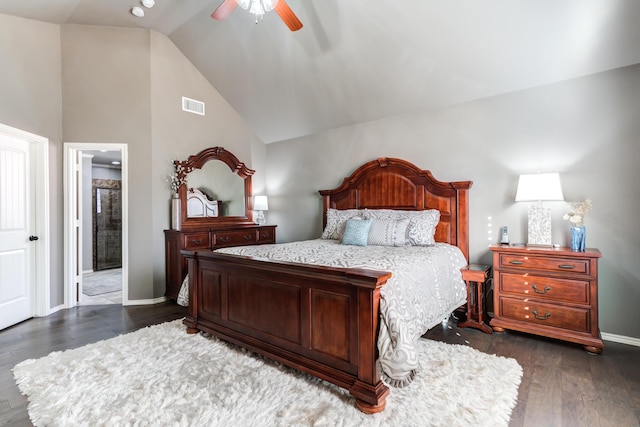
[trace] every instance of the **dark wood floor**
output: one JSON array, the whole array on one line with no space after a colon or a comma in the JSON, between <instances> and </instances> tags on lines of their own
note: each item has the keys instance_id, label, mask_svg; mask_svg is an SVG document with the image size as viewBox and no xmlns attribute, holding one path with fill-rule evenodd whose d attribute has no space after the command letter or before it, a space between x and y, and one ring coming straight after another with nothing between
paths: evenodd
<instances>
[{"instance_id":1,"label":"dark wood floor","mask_svg":"<svg viewBox=\"0 0 640 427\"><path fill-rule=\"evenodd\" d=\"M581 346L511 332L489 335L473 329L458 329L453 321L436 327L427 333L427 338L454 344L469 345L481 351L517 359L524 371L517 405L512 415L511 426L612 426L621 427L640 426L640 348L607 341L603 354L596 356L587 354ZM31 319L0 332L0 425L30 426L26 398L20 394L15 384L11 370L20 361L44 356L52 352L80 346L136 330L146 326L176 319L185 316L185 309L172 303L165 303L152 306L140 306L124 307L117 305L79 307L59 312L45 318Z\"/></svg>"}]
</instances>

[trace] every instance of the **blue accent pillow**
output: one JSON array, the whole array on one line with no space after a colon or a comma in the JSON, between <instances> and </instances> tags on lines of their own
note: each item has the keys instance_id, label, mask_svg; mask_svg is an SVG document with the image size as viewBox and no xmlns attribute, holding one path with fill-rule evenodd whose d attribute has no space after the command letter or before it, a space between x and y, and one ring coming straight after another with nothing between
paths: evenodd
<instances>
[{"instance_id":1,"label":"blue accent pillow","mask_svg":"<svg viewBox=\"0 0 640 427\"><path fill-rule=\"evenodd\" d=\"M368 236L372 221L371 220L355 219L349 219L346 223L343 238L341 244L348 245L367 246Z\"/></svg>"}]
</instances>

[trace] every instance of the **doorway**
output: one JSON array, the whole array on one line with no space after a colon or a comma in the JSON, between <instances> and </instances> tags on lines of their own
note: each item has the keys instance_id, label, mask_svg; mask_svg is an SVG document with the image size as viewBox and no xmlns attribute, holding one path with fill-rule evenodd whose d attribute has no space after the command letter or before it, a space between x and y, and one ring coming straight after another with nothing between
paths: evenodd
<instances>
[{"instance_id":1,"label":"doorway","mask_svg":"<svg viewBox=\"0 0 640 427\"><path fill-rule=\"evenodd\" d=\"M69 308L76 305L117 304L127 305L128 301L127 264L127 201L126 144L65 143L65 195L70 195L65 202L65 251L68 256L65 267L65 302Z\"/></svg>"}]
</instances>

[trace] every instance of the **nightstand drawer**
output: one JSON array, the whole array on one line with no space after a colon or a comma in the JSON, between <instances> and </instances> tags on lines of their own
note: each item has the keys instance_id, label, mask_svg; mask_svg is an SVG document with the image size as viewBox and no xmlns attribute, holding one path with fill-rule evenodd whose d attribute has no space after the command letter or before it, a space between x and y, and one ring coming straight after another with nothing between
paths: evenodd
<instances>
[{"instance_id":1,"label":"nightstand drawer","mask_svg":"<svg viewBox=\"0 0 640 427\"><path fill-rule=\"evenodd\" d=\"M257 231L253 228L241 231L217 232L213 233L213 248L220 247L244 245L254 245L258 240Z\"/></svg>"},{"instance_id":2,"label":"nightstand drawer","mask_svg":"<svg viewBox=\"0 0 640 427\"><path fill-rule=\"evenodd\" d=\"M590 274L589 264L589 260L585 259L553 257L522 255L504 253L500 255L500 267L505 268L513 268L527 270L540 270L576 274Z\"/></svg>"},{"instance_id":3,"label":"nightstand drawer","mask_svg":"<svg viewBox=\"0 0 640 427\"><path fill-rule=\"evenodd\" d=\"M182 233L183 243L183 248L186 250L205 249L209 248L209 232L196 232L192 233Z\"/></svg>"},{"instance_id":4,"label":"nightstand drawer","mask_svg":"<svg viewBox=\"0 0 640 427\"><path fill-rule=\"evenodd\" d=\"M554 300L587 305L590 303L589 298L589 282L587 281L545 277L529 274L499 273L500 292L525 296L529 298Z\"/></svg>"},{"instance_id":5,"label":"nightstand drawer","mask_svg":"<svg viewBox=\"0 0 640 427\"><path fill-rule=\"evenodd\" d=\"M512 319L517 321L566 329L579 332L590 332L590 310L542 303L517 299L502 297L499 301L499 307L500 317L506 319Z\"/></svg>"}]
</instances>

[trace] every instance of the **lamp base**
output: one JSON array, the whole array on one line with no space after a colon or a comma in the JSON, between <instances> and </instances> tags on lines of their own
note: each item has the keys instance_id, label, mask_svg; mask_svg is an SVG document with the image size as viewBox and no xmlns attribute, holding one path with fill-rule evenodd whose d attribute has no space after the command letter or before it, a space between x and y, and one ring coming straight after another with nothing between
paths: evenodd
<instances>
[{"instance_id":1,"label":"lamp base","mask_svg":"<svg viewBox=\"0 0 640 427\"><path fill-rule=\"evenodd\" d=\"M538 204L532 205L528 208L528 239L527 246L535 246L552 247L551 224L551 209L543 206L541 202L536 203Z\"/></svg>"},{"instance_id":2,"label":"lamp base","mask_svg":"<svg viewBox=\"0 0 640 427\"><path fill-rule=\"evenodd\" d=\"M263 225L266 223L266 219L262 210L257 211L257 212L255 220L258 225Z\"/></svg>"}]
</instances>

